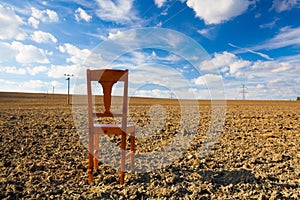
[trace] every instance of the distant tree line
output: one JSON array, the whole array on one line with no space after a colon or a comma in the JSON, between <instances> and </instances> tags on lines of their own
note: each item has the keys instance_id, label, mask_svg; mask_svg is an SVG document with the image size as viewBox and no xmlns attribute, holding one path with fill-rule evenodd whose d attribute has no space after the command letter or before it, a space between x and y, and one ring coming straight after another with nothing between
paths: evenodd
<instances>
[{"instance_id":1,"label":"distant tree line","mask_svg":"<svg viewBox=\"0 0 300 200\"><path fill-rule=\"evenodd\" d=\"M296 100L299 101L300 101L300 96L298 96Z\"/></svg>"}]
</instances>

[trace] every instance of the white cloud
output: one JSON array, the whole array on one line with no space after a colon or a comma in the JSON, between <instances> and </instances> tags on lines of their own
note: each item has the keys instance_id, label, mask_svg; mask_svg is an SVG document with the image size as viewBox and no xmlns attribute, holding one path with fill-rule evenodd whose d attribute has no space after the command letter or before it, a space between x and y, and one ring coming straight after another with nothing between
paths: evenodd
<instances>
[{"instance_id":1,"label":"white cloud","mask_svg":"<svg viewBox=\"0 0 300 200\"><path fill-rule=\"evenodd\" d=\"M28 19L28 23L34 28L37 29L39 24L39 21L33 17L31 17Z\"/></svg>"},{"instance_id":2,"label":"white cloud","mask_svg":"<svg viewBox=\"0 0 300 200\"><path fill-rule=\"evenodd\" d=\"M133 8L133 0L118 0L114 1L108 0L105 1L101 0L97 0L99 8L97 11L97 15L103 20L108 21L112 21L123 24L129 22L139 19L136 15L136 11Z\"/></svg>"},{"instance_id":3,"label":"white cloud","mask_svg":"<svg viewBox=\"0 0 300 200\"><path fill-rule=\"evenodd\" d=\"M202 62L200 66L200 70L209 70L211 66L219 68L221 72L227 76L232 76L236 78L245 78L251 80L255 79L259 81L260 78L264 80L272 80L272 78L284 75L288 77L293 76L299 72L300 68L296 66L300 65L297 63L293 64L285 61L273 60L275 61L266 61L258 60L254 62L237 57L236 55L225 51L226 52L220 53L215 53L214 58L213 56L212 60Z\"/></svg>"},{"instance_id":4,"label":"white cloud","mask_svg":"<svg viewBox=\"0 0 300 200\"><path fill-rule=\"evenodd\" d=\"M197 31L198 33L209 39L213 39L215 36L215 32L214 34L215 30L214 27L208 27L210 28L205 28Z\"/></svg>"},{"instance_id":5,"label":"white cloud","mask_svg":"<svg viewBox=\"0 0 300 200\"><path fill-rule=\"evenodd\" d=\"M26 70L23 68L18 68L14 66L8 67L4 67L0 66L0 72L11 74L23 75L26 74Z\"/></svg>"},{"instance_id":6,"label":"white cloud","mask_svg":"<svg viewBox=\"0 0 300 200\"><path fill-rule=\"evenodd\" d=\"M49 69L45 66L35 66L37 67L29 68L30 67L26 68L26 69L29 74L33 76L43 72L47 72L48 70Z\"/></svg>"},{"instance_id":7,"label":"white cloud","mask_svg":"<svg viewBox=\"0 0 300 200\"><path fill-rule=\"evenodd\" d=\"M72 75L76 76L80 68L78 65L51 65L51 66L48 72L48 77L55 78L60 78L64 77L64 74L74 74Z\"/></svg>"},{"instance_id":8,"label":"white cloud","mask_svg":"<svg viewBox=\"0 0 300 200\"><path fill-rule=\"evenodd\" d=\"M69 54L71 56L65 60L69 63L73 63L76 64L81 65L91 53L91 51L87 49L80 49L77 47L69 43L65 43L64 45L60 45L58 48L60 52Z\"/></svg>"},{"instance_id":9,"label":"white cloud","mask_svg":"<svg viewBox=\"0 0 300 200\"><path fill-rule=\"evenodd\" d=\"M242 69L248 67L252 64L250 61L239 58L235 55L231 53L225 52L221 53L223 54L218 54L216 53L214 58L213 60L217 67L229 67L229 72L231 75L235 75L236 74Z\"/></svg>"},{"instance_id":10,"label":"white cloud","mask_svg":"<svg viewBox=\"0 0 300 200\"><path fill-rule=\"evenodd\" d=\"M36 8L32 7L31 9L32 13L32 17L34 17L34 18L42 21L43 22L58 22L59 20L57 13L55 11L47 9L45 10L40 10Z\"/></svg>"},{"instance_id":11,"label":"white cloud","mask_svg":"<svg viewBox=\"0 0 300 200\"><path fill-rule=\"evenodd\" d=\"M37 29L39 25L40 21L45 22L58 22L59 20L57 13L55 11L47 9L45 10L40 10L36 8L32 7L31 8L31 17L28 18L28 24L30 24L33 28Z\"/></svg>"},{"instance_id":12,"label":"white cloud","mask_svg":"<svg viewBox=\"0 0 300 200\"><path fill-rule=\"evenodd\" d=\"M299 0L273 0L273 4L272 5L271 10L275 9L277 13L278 12L279 13L284 11L291 10L291 9L297 7L295 8L299 8L300 7L300 3Z\"/></svg>"},{"instance_id":13,"label":"white cloud","mask_svg":"<svg viewBox=\"0 0 300 200\"><path fill-rule=\"evenodd\" d=\"M160 21L157 25L156 23L156 27L162 27L162 22Z\"/></svg>"},{"instance_id":14,"label":"white cloud","mask_svg":"<svg viewBox=\"0 0 300 200\"><path fill-rule=\"evenodd\" d=\"M50 42L56 43L57 41L57 39L51 34L46 32L40 31L35 31L31 36L32 40L38 43L52 43Z\"/></svg>"},{"instance_id":15,"label":"white cloud","mask_svg":"<svg viewBox=\"0 0 300 200\"><path fill-rule=\"evenodd\" d=\"M196 85L212 87L215 86L220 86L218 85L222 84L222 77L220 75L212 74L206 74L202 76L197 77L199 78L193 79L193 81Z\"/></svg>"},{"instance_id":16,"label":"white cloud","mask_svg":"<svg viewBox=\"0 0 300 200\"><path fill-rule=\"evenodd\" d=\"M9 8L4 8L0 3L0 25L1 29L0 34L0 39L14 39L23 40L25 37L25 35L20 28L20 26L24 24L23 20L19 16L15 14L13 10Z\"/></svg>"},{"instance_id":17,"label":"white cloud","mask_svg":"<svg viewBox=\"0 0 300 200\"><path fill-rule=\"evenodd\" d=\"M19 42L14 41L13 43L12 41L12 48L18 52L16 56L16 61L20 63L49 63L49 61L48 59L45 51L32 45L25 45Z\"/></svg>"},{"instance_id":18,"label":"white cloud","mask_svg":"<svg viewBox=\"0 0 300 200\"><path fill-rule=\"evenodd\" d=\"M215 53L213 59L211 60L207 60L202 62L199 67L201 71L202 70L205 71L212 70L216 68L220 69L232 66L233 64L239 60L237 56L233 54L226 51L225 52L219 53Z\"/></svg>"},{"instance_id":19,"label":"white cloud","mask_svg":"<svg viewBox=\"0 0 300 200\"><path fill-rule=\"evenodd\" d=\"M280 62L286 62L290 63L294 65L300 65L300 55L298 54L295 55L287 56L282 57L278 59Z\"/></svg>"},{"instance_id":20,"label":"white cloud","mask_svg":"<svg viewBox=\"0 0 300 200\"><path fill-rule=\"evenodd\" d=\"M65 85L61 83L56 81L35 80L31 80L21 81L20 80L16 81L12 81L8 80L0 79L0 91L17 92L21 92L19 91L26 92L52 92L53 88L54 85L55 87L55 93L65 93L65 89L61 89L61 86Z\"/></svg>"},{"instance_id":21,"label":"white cloud","mask_svg":"<svg viewBox=\"0 0 300 200\"><path fill-rule=\"evenodd\" d=\"M261 89L263 89L267 87L263 84L260 84L260 83L256 85L256 88Z\"/></svg>"},{"instance_id":22,"label":"white cloud","mask_svg":"<svg viewBox=\"0 0 300 200\"><path fill-rule=\"evenodd\" d=\"M109 32L108 39L122 41L122 43L129 43L137 40L136 34L135 31L131 31L130 34L126 31L122 31L118 30L117 31L111 32Z\"/></svg>"},{"instance_id":23,"label":"white cloud","mask_svg":"<svg viewBox=\"0 0 300 200\"><path fill-rule=\"evenodd\" d=\"M86 13L86 11L81 8L78 8L75 12L75 17L76 21L85 20L83 21L89 22L92 18L92 16Z\"/></svg>"},{"instance_id":24,"label":"white cloud","mask_svg":"<svg viewBox=\"0 0 300 200\"><path fill-rule=\"evenodd\" d=\"M2 62L9 61L14 58L17 53L17 50L13 49L13 47L8 43L6 43L0 42L0 63Z\"/></svg>"},{"instance_id":25,"label":"white cloud","mask_svg":"<svg viewBox=\"0 0 300 200\"><path fill-rule=\"evenodd\" d=\"M192 87L191 81L185 77L178 71L170 67L160 65L150 64L145 65L135 66L136 68L130 69L130 95L136 96L134 95L149 96L152 92L152 97L170 97L171 92L178 98L184 99L185 98L193 98L195 94L187 90Z\"/></svg>"},{"instance_id":26,"label":"white cloud","mask_svg":"<svg viewBox=\"0 0 300 200\"><path fill-rule=\"evenodd\" d=\"M273 38L269 39L262 43L252 47L244 48L239 47L230 43L228 44L231 46L239 48L238 50L234 51L234 53L238 54L248 52L256 54L269 60L273 60L273 58L271 58L267 55L256 51L259 50L269 50L292 46L296 47L300 47L300 36L299 38L300 32L300 27L293 28L289 27L284 27L280 29L279 33L274 36Z\"/></svg>"},{"instance_id":27,"label":"white cloud","mask_svg":"<svg viewBox=\"0 0 300 200\"><path fill-rule=\"evenodd\" d=\"M166 90L156 89L148 90L144 90L140 89L142 90L138 90L133 94L131 95L134 96L143 97L147 97L164 98L170 98L171 94L170 91Z\"/></svg>"},{"instance_id":28,"label":"white cloud","mask_svg":"<svg viewBox=\"0 0 300 200\"><path fill-rule=\"evenodd\" d=\"M156 4L158 8L161 8L167 0L155 0L155 4Z\"/></svg>"},{"instance_id":29,"label":"white cloud","mask_svg":"<svg viewBox=\"0 0 300 200\"><path fill-rule=\"evenodd\" d=\"M21 92L19 91L26 92L45 92L45 90L41 91L42 88L47 88L51 89L51 82L49 82L38 80L19 81L12 81L1 79L0 80L0 91L15 92Z\"/></svg>"},{"instance_id":30,"label":"white cloud","mask_svg":"<svg viewBox=\"0 0 300 200\"><path fill-rule=\"evenodd\" d=\"M229 65L230 69L230 74L234 74L238 73L240 69L250 66L251 62L247 60L237 59L239 60L237 60Z\"/></svg>"},{"instance_id":31,"label":"white cloud","mask_svg":"<svg viewBox=\"0 0 300 200\"><path fill-rule=\"evenodd\" d=\"M108 35L108 39L114 40L115 39L122 38L126 35L124 33L119 30L115 32L109 32Z\"/></svg>"},{"instance_id":32,"label":"white cloud","mask_svg":"<svg viewBox=\"0 0 300 200\"><path fill-rule=\"evenodd\" d=\"M55 11L47 9L46 12L46 13L48 16L50 22L57 22L59 19L57 13Z\"/></svg>"},{"instance_id":33,"label":"white cloud","mask_svg":"<svg viewBox=\"0 0 300 200\"><path fill-rule=\"evenodd\" d=\"M250 62L250 64L244 67L239 69L236 73L232 74L228 71L232 70L228 68L226 72L231 75L234 75L234 77L230 76L225 76L225 86L227 95L230 99L235 97L241 98L240 92L237 92L244 83L247 87L247 92L246 98L253 99L287 99L294 98L297 89L299 84L300 78L299 74L300 74L299 62L292 63L284 62L279 60L269 61L263 61L259 60L255 62ZM239 63L249 62L249 61L239 58ZM235 64L238 62L234 62ZM242 66L245 64L241 64Z\"/></svg>"},{"instance_id":34,"label":"white cloud","mask_svg":"<svg viewBox=\"0 0 300 200\"><path fill-rule=\"evenodd\" d=\"M142 84L147 83L163 85L172 85L173 87L178 86L180 86L180 80L182 79L181 74L180 74L175 70L171 68L173 67L162 66L153 64L143 64L145 65L140 65L135 68L131 70L131 81L136 84Z\"/></svg>"},{"instance_id":35,"label":"white cloud","mask_svg":"<svg viewBox=\"0 0 300 200\"><path fill-rule=\"evenodd\" d=\"M279 19L279 18L276 17L274 20L268 23L262 24L258 27L262 28L273 28L276 24Z\"/></svg>"},{"instance_id":36,"label":"white cloud","mask_svg":"<svg viewBox=\"0 0 300 200\"><path fill-rule=\"evenodd\" d=\"M283 72L290 72L294 71L295 67L292 64L284 62L280 62L282 63L275 63L273 66L272 72L278 73Z\"/></svg>"},{"instance_id":37,"label":"white cloud","mask_svg":"<svg viewBox=\"0 0 300 200\"><path fill-rule=\"evenodd\" d=\"M44 87L45 87L45 82L44 82L40 80L28 80L30 81L23 82L22 86L25 88L32 89L40 89Z\"/></svg>"},{"instance_id":38,"label":"white cloud","mask_svg":"<svg viewBox=\"0 0 300 200\"><path fill-rule=\"evenodd\" d=\"M145 65L135 66L135 68L130 69L130 89L129 96L149 96L158 98L162 97L169 98L172 92L174 98L184 99L195 98L196 95L193 89L194 85L189 79L183 76L181 72L177 70L172 67L165 66L152 64L147 64Z\"/></svg>"},{"instance_id":39,"label":"white cloud","mask_svg":"<svg viewBox=\"0 0 300 200\"><path fill-rule=\"evenodd\" d=\"M275 49L290 46L300 46L300 36L299 38L300 32L300 27L294 28L288 27L285 27L281 28L279 33L274 37L267 41L261 45L256 46L251 49Z\"/></svg>"},{"instance_id":40,"label":"white cloud","mask_svg":"<svg viewBox=\"0 0 300 200\"><path fill-rule=\"evenodd\" d=\"M278 74L283 72L288 73L297 73L297 65L299 64L294 65L290 63L277 61L267 61L265 62L261 61L257 61L253 63L249 69L255 70L258 71L264 71L269 74ZM299 72L300 68L298 71Z\"/></svg>"},{"instance_id":41,"label":"white cloud","mask_svg":"<svg viewBox=\"0 0 300 200\"><path fill-rule=\"evenodd\" d=\"M240 15L247 10L248 6L251 4L250 1L246 0L220 0L216 1L206 0L187 0L186 4L195 11L196 16L204 20L206 24L218 24L227 21L236 16Z\"/></svg>"},{"instance_id":42,"label":"white cloud","mask_svg":"<svg viewBox=\"0 0 300 200\"><path fill-rule=\"evenodd\" d=\"M177 54L170 53L163 55L156 55L158 54L154 51L149 52L145 52L138 50L134 51L133 51L122 56L119 63L120 66L124 66L124 65L128 68L134 68L138 66L147 65L145 64L159 63L165 65L165 66L170 65L174 65L178 64L178 62L182 61L182 58L176 55Z\"/></svg>"}]
</instances>

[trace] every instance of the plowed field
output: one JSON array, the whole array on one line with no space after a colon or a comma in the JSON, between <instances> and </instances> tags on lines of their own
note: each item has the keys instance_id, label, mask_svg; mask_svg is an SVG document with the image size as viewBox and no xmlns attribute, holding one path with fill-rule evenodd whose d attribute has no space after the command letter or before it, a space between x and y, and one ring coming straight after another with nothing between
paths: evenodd
<instances>
[{"instance_id":1,"label":"plowed field","mask_svg":"<svg viewBox=\"0 0 300 200\"><path fill-rule=\"evenodd\" d=\"M198 156L210 122L210 101L199 101L201 115L198 131L190 146L182 156L163 168L145 173L129 172L125 174L125 186L119 186L119 171L100 162L99 168L94 174L94 180L92 184L87 184L87 150L80 139L73 121L72 106L66 105L67 101L65 95L28 94L14 93L0 93L0 199L106 199L300 199L300 101L227 101L227 107L225 123L222 131L212 149L203 157ZM172 140L172 136L167 135L177 129L180 109L176 100L158 99L137 99L130 100L130 114L135 122L141 126L145 123L152 123L147 114L149 110L149 105L159 105L165 108L168 116L163 131L159 130L154 138L141 138L137 140L137 152L149 152Z\"/></svg>"}]
</instances>

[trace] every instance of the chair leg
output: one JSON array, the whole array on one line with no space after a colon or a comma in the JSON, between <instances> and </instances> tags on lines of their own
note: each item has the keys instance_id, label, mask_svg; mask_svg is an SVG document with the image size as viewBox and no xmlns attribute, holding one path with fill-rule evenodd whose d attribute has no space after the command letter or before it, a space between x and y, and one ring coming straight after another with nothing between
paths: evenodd
<instances>
[{"instance_id":1,"label":"chair leg","mask_svg":"<svg viewBox=\"0 0 300 200\"><path fill-rule=\"evenodd\" d=\"M89 184L92 183L93 179L93 157L92 153L89 152L88 155L88 182Z\"/></svg>"},{"instance_id":2,"label":"chair leg","mask_svg":"<svg viewBox=\"0 0 300 200\"><path fill-rule=\"evenodd\" d=\"M94 163L94 170L97 170L98 168L98 164L99 148L99 134L94 134L94 161L93 159Z\"/></svg>"},{"instance_id":3,"label":"chair leg","mask_svg":"<svg viewBox=\"0 0 300 200\"><path fill-rule=\"evenodd\" d=\"M121 136L121 156L120 171L120 185L123 185L124 184L125 168L125 155L126 151L125 153L126 149L126 133L123 133Z\"/></svg>"},{"instance_id":4,"label":"chair leg","mask_svg":"<svg viewBox=\"0 0 300 200\"><path fill-rule=\"evenodd\" d=\"M134 169L134 164L135 148L135 133L133 133L135 132L131 133L130 138L130 167L133 172Z\"/></svg>"},{"instance_id":5,"label":"chair leg","mask_svg":"<svg viewBox=\"0 0 300 200\"><path fill-rule=\"evenodd\" d=\"M88 182L89 184L92 183L93 179L93 167L94 151L93 133L90 129L89 131L88 140Z\"/></svg>"}]
</instances>

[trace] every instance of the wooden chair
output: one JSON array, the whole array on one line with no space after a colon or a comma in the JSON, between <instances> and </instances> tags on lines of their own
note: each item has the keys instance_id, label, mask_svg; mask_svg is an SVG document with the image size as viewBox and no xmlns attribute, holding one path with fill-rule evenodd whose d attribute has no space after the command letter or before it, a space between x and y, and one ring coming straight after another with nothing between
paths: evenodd
<instances>
[{"instance_id":1,"label":"wooden chair","mask_svg":"<svg viewBox=\"0 0 300 200\"><path fill-rule=\"evenodd\" d=\"M97 70L93 70L87 69L87 84L88 106L88 148L89 152L88 157L88 183L91 183L93 180L93 170L97 170L98 166L99 136L99 134L120 135L121 139L120 156L120 184L123 185L124 183L125 161L126 158L130 157L130 167L132 171L134 168L135 138L135 127L132 125L127 125L128 103L128 70L115 70L111 69ZM123 96L122 113L112 113L110 109L112 101L112 94L111 94L113 86L117 82L123 82L124 89ZM96 81L102 85L103 93L103 100L105 111L101 113L95 112L93 106L92 81ZM104 117L121 118L121 124L96 124L94 121L95 118L102 118ZM130 151L126 156L126 139L127 135L130 135Z\"/></svg>"}]
</instances>

